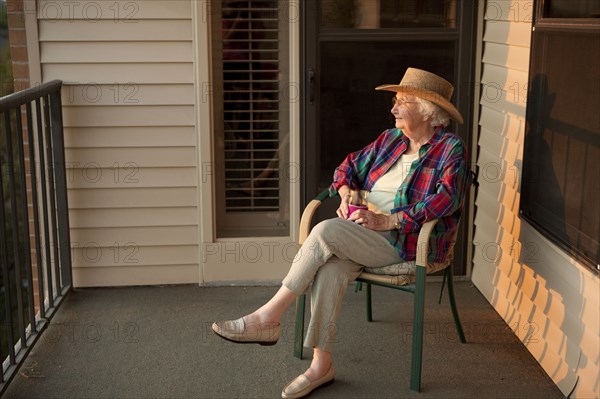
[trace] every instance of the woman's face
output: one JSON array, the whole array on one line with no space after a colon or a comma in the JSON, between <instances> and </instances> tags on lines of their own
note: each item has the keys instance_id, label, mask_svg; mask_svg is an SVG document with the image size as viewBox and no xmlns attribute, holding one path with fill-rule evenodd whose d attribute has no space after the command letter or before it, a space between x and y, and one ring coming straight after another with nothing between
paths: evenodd
<instances>
[{"instance_id":1,"label":"woman's face","mask_svg":"<svg viewBox=\"0 0 600 399\"><path fill-rule=\"evenodd\" d=\"M425 119L419 111L420 106L417 101L416 97L399 93L393 98L393 105L391 112L395 119L395 127L409 132L420 127L426 123Z\"/></svg>"}]
</instances>

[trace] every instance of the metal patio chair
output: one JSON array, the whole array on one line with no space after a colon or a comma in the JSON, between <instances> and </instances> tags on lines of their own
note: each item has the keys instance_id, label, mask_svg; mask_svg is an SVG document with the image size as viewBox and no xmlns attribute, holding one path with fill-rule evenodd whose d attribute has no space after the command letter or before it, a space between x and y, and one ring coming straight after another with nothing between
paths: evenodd
<instances>
[{"instance_id":1,"label":"metal patio chair","mask_svg":"<svg viewBox=\"0 0 600 399\"><path fill-rule=\"evenodd\" d=\"M408 292L414 294L414 306L410 390L420 391L422 362L425 288L427 257L430 237L434 227L438 220L434 219L425 223L421 228L418 239L418 251L416 261L416 276L413 282L407 282L405 278L389 275L372 274L364 272L360 274L356 281L356 291L362 288L362 284L366 284L367 321L372 321L372 309L371 286L376 285ZM450 265L453 255L453 246L447 260L439 300L440 304L446 279L448 283L448 291L451 310L460 342L465 344L466 341L455 302L452 269ZM329 196L328 189L321 193L307 205L302 215L299 234L299 244L303 243L310 232L313 217L317 209ZM304 320L306 293L298 297L296 305L296 318L294 352L295 357L302 359L304 332Z\"/></svg>"}]
</instances>

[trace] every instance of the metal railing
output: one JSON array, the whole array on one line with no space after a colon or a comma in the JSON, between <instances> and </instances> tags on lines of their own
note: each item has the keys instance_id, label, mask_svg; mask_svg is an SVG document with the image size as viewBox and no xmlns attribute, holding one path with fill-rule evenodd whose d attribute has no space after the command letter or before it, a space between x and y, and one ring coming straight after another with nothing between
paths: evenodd
<instances>
[{"instance_id":1,"label":"metal railing","mask_svg":"<svg viewBox=\"0 0 600 399\"><path fill-rule=\"evenodd\" d=\"M0 393L3 392L72 285L72 276L63 130L61 95L62 82L57 80L0 98L0 185L0 323L0 352L2 364L2 372L0 376Z\"/></svg>"}]
</instances>

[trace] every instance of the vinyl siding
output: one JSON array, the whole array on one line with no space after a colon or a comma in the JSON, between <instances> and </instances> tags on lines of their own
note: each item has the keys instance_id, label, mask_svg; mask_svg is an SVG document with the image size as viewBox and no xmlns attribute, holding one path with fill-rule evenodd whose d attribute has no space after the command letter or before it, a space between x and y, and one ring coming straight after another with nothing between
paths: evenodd
<instances>
[{"instance_id":1,"label":"vinyl siding","mask_svg":"<svg viewBox=\"0 0 600 399\"><path fill-rule=\"evenodd\" d=\"M472 280L504 319L565 395L580 398L600 397L599 358L600 354L599 339L600 290L598 277L572 259L543 237L519 217L520 184L525 124L532 2L502 0L487 3L484 25L478 148L479 187L476 202L473 267Z\"/></svg>"},{"instance_id":2,"label":"vinyl siding","mask_svg":"<svg viewBox=\"0 0 600 399\"><path fill-rule=\"evenodd\" d=\"M38 8L39 51L43 82L58 78L64 81L63 106L73 262L74 285L78 287L190 283L199 283L197 149L193 49L192 5L189 0L171 1L83 1L79 2L39 1Z\"/></svg>"}]
</instances>

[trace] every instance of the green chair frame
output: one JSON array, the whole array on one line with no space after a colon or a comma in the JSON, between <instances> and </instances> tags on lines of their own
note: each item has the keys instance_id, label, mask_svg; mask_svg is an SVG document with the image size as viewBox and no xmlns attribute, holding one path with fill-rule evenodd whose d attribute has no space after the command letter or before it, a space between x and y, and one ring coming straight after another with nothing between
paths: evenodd
<instances>
[{"instance_id":1,"label":"green chair frame","mask_svg":"<svg viewBox=\"0 0 600 399\"><path fill-rule=\"evenodd\" d=\"M363 282L366 286L366 303L367 321L372 322L372 303L371 286L376 285L403 291L414 294L414 304L410 390L420 392L423 348L423 333L425 298L425 286L427 257L430 237L434 227L438 220L434 219L424 223L419 233L418 242L418 251L416 261L416 278L414 284L404 285L395 284L395 276L377 275L363 272L357 279L356 291L361 290ZM307 205L302 215L299 234L299 243L303 243L309 234L312 224L312 220L317 209L323 201L330 197L327 189L321 193ZM294 357L302 359L304 334L304 322L306 294L302 294L296 300L296 317L294 351ZM450 306L460 342L466 343L464 333L459 317L454 294L452 266L446 266L438 303L440 303L446 279L448 283L448 291ZM447 264L451 263L453 250L449 253Z\"/></svg>"}]
</instances>

